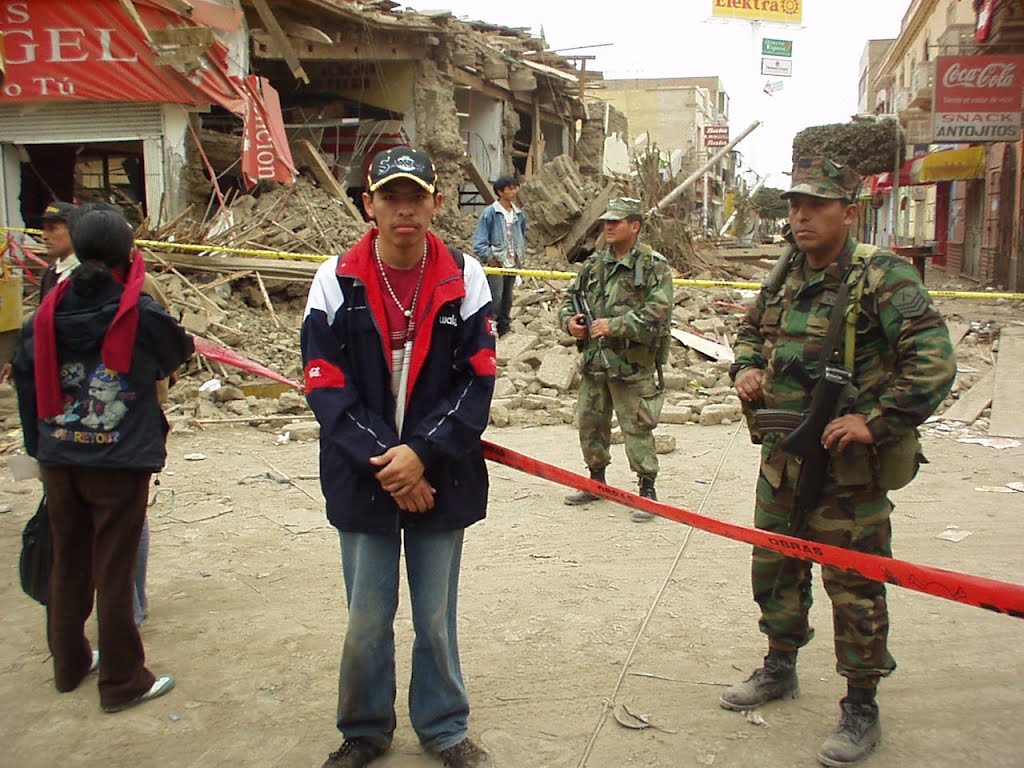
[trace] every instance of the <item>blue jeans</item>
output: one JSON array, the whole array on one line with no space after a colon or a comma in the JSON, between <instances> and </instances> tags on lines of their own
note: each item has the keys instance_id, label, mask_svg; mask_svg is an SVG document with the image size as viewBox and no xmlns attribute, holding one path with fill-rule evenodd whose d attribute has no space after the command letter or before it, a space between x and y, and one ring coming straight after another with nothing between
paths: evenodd
<instances>
[{"instance_id":1,"label":"blue jeans","mask_svg":"<svg viewBox=\"0 0 1024 768\"><path fill-rule=\"evenodd\" d=\"M340 533L343 572L348 602L348 623L340 665L337 726L346 739L360 737L389 747L396 724L395 646L393 624L398 604L401 534ZM458 743L467 736L469 705L460 667L456 630L457 596L464 529L443 532L404 531L405 557L415 635L409 693L409 709L412 726L426 750L437 752Z\"/></svg>"}]
</instances>

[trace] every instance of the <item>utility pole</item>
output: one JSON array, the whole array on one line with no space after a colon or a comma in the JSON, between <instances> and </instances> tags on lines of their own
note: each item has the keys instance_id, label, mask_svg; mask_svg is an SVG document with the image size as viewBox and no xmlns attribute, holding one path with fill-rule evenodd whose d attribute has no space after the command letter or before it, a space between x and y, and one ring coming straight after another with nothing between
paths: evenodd
<instances>
[{"instance_id":1,"label":"utility pole","mask_svg":"<svg viewBox=\"0 0 1024 768\"><path fill-rule=\"evenodd\" d=\"M734 148L738 144L762 124L760 120L755 120L743 131L717 152L702 166L683 181L656 205L646 212L647 217L663 209L677 198L706 172Z\"/></svg>"}]
</instances>

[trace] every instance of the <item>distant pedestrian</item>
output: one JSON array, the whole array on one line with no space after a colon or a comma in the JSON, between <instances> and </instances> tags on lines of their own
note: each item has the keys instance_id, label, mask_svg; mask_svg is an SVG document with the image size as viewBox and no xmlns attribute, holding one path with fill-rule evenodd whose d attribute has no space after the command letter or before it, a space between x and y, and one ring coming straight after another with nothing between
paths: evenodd
<instances>
[{"instance_id":1,"label":"distant pedestrian","mask_svg":"<svg viewBox=\"0 0 1024 768\"><path fill-rule=\"evenodd\" d=\"M916 428L939 406L950 391L956 368L948 330L913 266L888 252L854 242L849 231L857 217L858 174L825 158L807 158L795 163L788 198L794 247L773 270L739 328L731 373L739 397L746 403L755 441L762 444L754 517L758 529L891 558L891 505L887 492L910 483L922 458ZM889 621L885 585L836 566L822 566L822 580L832 603L836 670L848 681L838 728L818 749L818 761L827 766L849 766L868 755L882 737L875 688L897 666L888 649ZM769 639L763 667L721 695L721 707L747 711L773 699L794 698L800 693L796 672L797 651L811 640L811 563L755 546L752 563L752 593L760 608L759 628ZM821 433L808 436L812 447L823 452L818 473L802 452L799 459L785 441L790 431L777 425L789 411L802 428L812 401L811 392L820 380L838 394L833 401L819 400L826 409ZM843 404L843 413L835 417L835 405Z\"/></svg>"},{"instance_id":2,"label":"distant pedestrian","mask_svg":"<svg viewBox=\"0 0 1024 768\"><path fill-rule=\"evenodd\" d=\"M428 230L442 202L432 161L425 152L404 147L378 152L371 164L363 206L376 226L348 251L322 264L311 288L302 327L301 342L308 400L321 426L321 483L329 521L338 529L349 616L341 658L336 724L345 739L323 768L362 768L389 750L396 724L394 621L399 597L400 559L403 543L415 635L409 691L409 716L421 744L450 768L491 768L491 757L467 736L470 707L461 671L457 637L457 602L464 529L485 517L488 481L480 437L487 424L496 371L494 334L489 291L481 265L448 246Z\"/></svg>"},{"instance_id":3,"label":"distant pedestrian","mask_svg":"<svg viewBox=\"0 0 1024 768\"><path fill-rule=\"evenodd\" d=\"M590 256L573 282L558 314L561 328L575 339L582 354L582 374L577 407L580 445L591 478L605 483L607 465L611 462L610 445L611 420L614 412L622 430L627 458L639 481L639 495L656 501L655 482L659 467L653 432L659 419L664 397L661 369L667 355L673 298L672 273L664 257L639 239L643 218L642 201L632 198L612 198L603 217L606 248ZM572 301L574 293L586 301L595 319L590 329ZM600 498L584 490L567 496L564 503L577 506ZM631 517L634 522L650 521L654 516L642 510L633 510Z\"/></svg>"},{"instance_id":4,"label":"distant pedestrian","mask_svg":"<svg viewBox=\"0 0 1024 768\"><path fill-rule=\"evenodd\" d=\"M516 204L519 187L518 181L512 176L503 176L493 183L497 200L481 213L472 241L473 252L483 265L492 267L521 268L525 265L527 222L525 214ZM490 288L499 337L504 336L511 329L511 312L516 275L487 275L488 284Z\"/></svg>"}]
</instances>

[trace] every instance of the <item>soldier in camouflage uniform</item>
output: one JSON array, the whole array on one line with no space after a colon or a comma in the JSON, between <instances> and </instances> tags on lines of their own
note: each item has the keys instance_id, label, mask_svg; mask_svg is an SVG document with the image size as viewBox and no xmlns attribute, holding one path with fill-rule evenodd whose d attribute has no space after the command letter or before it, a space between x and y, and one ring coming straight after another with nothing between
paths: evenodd
<instances>
[{"instance_id":1,"label":"soldier in camouflage uniform","mask_svg":"<svg viewBox=\"0 0 1024 768\"><path fill-rule=\"evenodd\" d=\"M637 239L643 222L641 201L630 198L612 198L603 217L607 247L591 256L577 275L559 311L560 327L576 339L582 354L582 375L577 410L582 452L591 477L604 483L610 456L610 429L613 410L618 418L630 467L638 475L640 496L656 500L655 480L659 467L653 433L662 409L663 393L659 372L667 347L673 297L672 273L664 257ZM574 310L572 295L577 291L584 295L595 318L588 334L583 316ZM566 496L566 504L585 504L600 498L583 491ZM650 520L654 515L634 509L630 516L636 523Z\"/></svg>"},{"instance_id":2,"label":"soldier in camouflage uniform","mask_svg":"<svg viewBox=\"0 0 1024 768\"><path fill-rule=\"evenodd\" d=\"M860 179L852 170L821 158L796 162L789 191L790 221L795 245L749 309L738 334L732 375L736 390L750 412L755 408L806 411L811 400L807 388L786 364L801 360L812 380L820 374L820 354L839 287L844 280L852 286L834 360L852 372L857 395L848 413L829 420L820 441L828 452L827 473L822 492L797 537L881 556L891 556L891 504L886 491L909 483L922 459L916 427L929 417L950 391L956 368L948 331L913 266L888 252L855 243L848 234L856 216L855 200ZM841 724L818 750L818 761L827 766L849 766L871 752L881 736L875 692L878 681L897 667L887 648L888 617L884 585L832 566L822 566L822 580L832 603L837 672L847 679L847 696L841 700ZM770 639L765 664L746 681L727 689L720 699L723 708L742 711L776 698L795 698L799 693L795 667L797 650L810 641L811 563L755 546L752 561L752 593L761 610L760 629ZM784 433L751 430L755 441L763 443L755 507L755 527L772 532L788 533L800 463L781 446Z\"/></svg>"}]
</instances>

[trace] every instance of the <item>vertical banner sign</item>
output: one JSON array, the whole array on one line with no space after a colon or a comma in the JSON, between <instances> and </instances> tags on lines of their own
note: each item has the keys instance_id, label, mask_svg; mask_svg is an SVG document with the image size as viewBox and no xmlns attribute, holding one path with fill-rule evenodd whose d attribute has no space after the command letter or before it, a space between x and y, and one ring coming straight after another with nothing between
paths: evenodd
<instances>
[{"instance_id":1,"label":"vertical banner sign","mask_svg":"<svg viewBox=\"0 0 1024 768\"><path fill-rule=\"evenodd\" d=\"M712 0L712 17L766 22L798 24L802 23L802 0Z\"/></svg>"},{"instance_id":2,"label":"vertical banner sign","mask_svg":"<svg viewBox=\"0 0 1024 768\"><path fill-rule=\"evenodd\" d=\"M945 143L1001 142L1016 142L1021 140L1021 112L1024 101L1024 55L981 55L977 56L945 56L937 58L935 99L933 113L934 141Z\"/></svg>"},{"instance_id":3,"label":"vertical banner sign","mask_svg":"<svg viewBox=\"0 0 1024 768\"><path fill-rule=\"evenodd\" d=\"M705 148L712 149L724 147L729 143L729 125L704 125L704 144Z\"/></svg>"}]
</instances>

